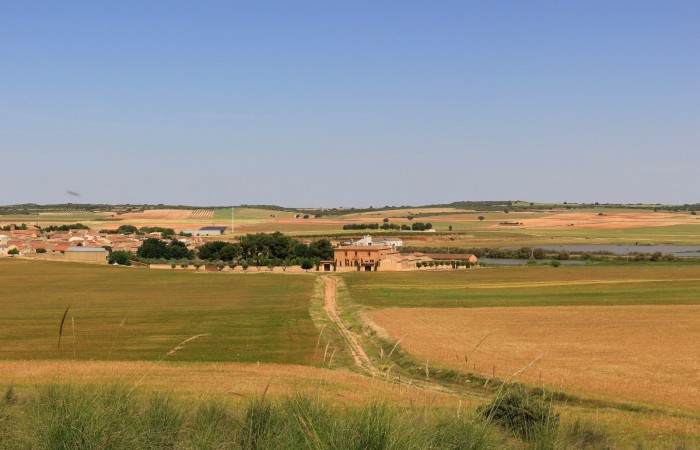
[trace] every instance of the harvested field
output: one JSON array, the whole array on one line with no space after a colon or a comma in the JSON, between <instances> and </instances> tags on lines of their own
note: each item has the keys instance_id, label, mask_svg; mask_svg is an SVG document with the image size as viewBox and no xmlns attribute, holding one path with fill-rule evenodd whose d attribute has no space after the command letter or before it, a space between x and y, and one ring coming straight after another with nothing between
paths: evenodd
<instances>
[{"instance_id":1,"label":"harvested field","mask_svg":"<svg viewBox=\"0 0 700 450\"><path fill-rule=\"evenodd\" d=\"M636 306L518 307L459 309L386 309L369 312L370 318L397 340L403 337L401 347L421 360L434 365L472 371L484 375L504 379L536 361L516 379L567 391L577 395L615 401L622 400L698 411L700 404L700 305L666 305L661 306ZM473 350L486 335L484 342Z\"/></svg>"},{"instance_id":2,"label":"harvested field","mask_svg":"<svg viewBox=\"0 0 700 450\"><path fill-rule=\"evenodd\" d=\"M154 210L148 210L136 213L128 213L120 215L118 217L125 220L133 219L134 220L173 220L188 219L197 210L175 209L156 209Z\"/></svg>"},{"instance_id":3,"label":"harvested field","mask_svg":"<svg viewBox=\"0 0 700 450\"><path fill-rule=\"evenodd\" d=\"M213 218L214 214L214 210L193 210L189 216L187 217L190 219L200 220L204 220Z\"/></svg>"},{"instance_id":4,"label":"harvested field","mask_svg":"<svg viewBox=\"0 0 700 450\"><path fill-rule=\"evenodd\" d=\"M616 230L621 229L656 227L679 225L693 222L694 218L686 214L685 215L669 213L606 213L602 216L595 213L561 213L531 219L521 216L517 217L517 221L522 222L524 228L563 228L571 226L588 229ZM494 228L503 228L499 223L484 227L485 229Z\"/></svg>"}]
</instances>

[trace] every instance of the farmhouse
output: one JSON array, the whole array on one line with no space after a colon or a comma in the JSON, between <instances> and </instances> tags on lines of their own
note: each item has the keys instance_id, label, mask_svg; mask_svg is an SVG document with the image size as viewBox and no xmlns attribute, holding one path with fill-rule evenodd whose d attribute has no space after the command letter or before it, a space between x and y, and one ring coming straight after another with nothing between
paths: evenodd
<instances>
[{"instance_id":1,"label":"farmhouse","mask_svg":"<svg viewBox=\"0 0 700 450\"><path fill-rule=\"evenodd\" d=\"M336 271L342 271L355 270L376 271L379 266L381 260L385 259L389 253L395 252L392 248L387 246L349 245L334 247L334 259L336 262Z\"/></svg>"}]
</instances>

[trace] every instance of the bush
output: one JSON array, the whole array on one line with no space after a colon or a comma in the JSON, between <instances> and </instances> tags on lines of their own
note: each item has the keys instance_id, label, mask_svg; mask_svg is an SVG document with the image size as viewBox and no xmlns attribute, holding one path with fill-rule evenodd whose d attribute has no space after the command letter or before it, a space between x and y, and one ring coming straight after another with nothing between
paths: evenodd
<instances>
[{"instance_id":1,"label":"bush","mask_svg":"<svg viewBox=\"0 0 700 450\"><path fill-rule=\"evenodd\" d=\"M45 253L48 251L44 248L37 248L36 251L36 253L41 254Z\"/></svg>"},{"instance_id":2,"label":"bush","mask_svg":"<svg viewBox=\"0 0 700 450\"><path fill-rule=\"evenodd\" d=\"M552 267L559 267L561 263L560 262L559 260L553 260L549 262Z\"/></svg>"},{"instance_id":3,"label":"bush","mask_svg":"<svg viewBox=\"0 0 700 450\"><path fill-rule=\"evenodd\" d=\"M108 259L108 264L115 264L129 266L131 265L131 260L133 256L131 252L120 250L116 250L109 254Z\"/></svg>"},{"instance_id":4,"label":"bush","mask_svg":"<svg viewBox=\"0 0 700 450\"><path fill-rule=\"evenodd\" d=\"M545 402L541 397L529 396L519 388L511 388L502 395L495 398L491 404L479 408L479 412L487 420L493 422L526 440L532 440L557 429L560 417L552 411L551 405Z\"/></svg>"}]
</instances>

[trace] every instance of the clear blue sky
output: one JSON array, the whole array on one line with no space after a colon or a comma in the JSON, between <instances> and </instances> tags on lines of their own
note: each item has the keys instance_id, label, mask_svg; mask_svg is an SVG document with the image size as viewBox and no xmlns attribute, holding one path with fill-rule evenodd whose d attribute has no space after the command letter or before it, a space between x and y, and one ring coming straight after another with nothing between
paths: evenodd
<instances>
[{"instance_id":1,"label":"clear blue sky","mask_svg":"<svg viewBox=\"0 0 700 450\"><path fill-rule=\"evenodd\" d=\"M0 9L0 204L72 202L214 204L264 203L291 206L369 206L438 203L460 200L518 199L531 201L700 203L700 1L558 1L346 1L246 1L121 1L105 2L5 1ZM80 199L66 194L67 189L81 193Z\"/></svg>"}]
</instances>

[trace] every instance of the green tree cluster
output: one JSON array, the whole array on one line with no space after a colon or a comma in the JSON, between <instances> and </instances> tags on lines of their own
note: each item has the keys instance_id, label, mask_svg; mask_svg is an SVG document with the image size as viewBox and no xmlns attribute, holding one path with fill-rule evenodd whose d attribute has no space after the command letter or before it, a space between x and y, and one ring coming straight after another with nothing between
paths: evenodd
<instances>
[{"instance_id":1,"label":"green tree cluster","mask_svg":"<svg viewBox=\"0 0 700 450\"><path fill-rule=\"evenodd\" d=\"M80 223L74 223L76 224L57 225L53 225L46 227L41 228L43 232L63 231L78 230L82 229L85 230L89 229L89 227Z\"/></svg>"},{"instance_id":2,"label":"green tree cluster","mask_svg":"<svg viewBox=\"0 0 700 450\"><path fill-rule=\"evenodd\" d=\"M430 223L416 222L411 224L411 229L414 231L422 231L432 229L432 224Z\"/></svg>"},{"instance_id":3,"label":"green tree cluster","mask_svg":"<svg viewBox=\"0 0 700 450\"><path fill-rule=\"evenodd\" d=\"M169 243L156 238L148 238L143 242L142 246L138 249L137 254L140 258L151 259L188 259L193 257L193 252L187 249L185 244L174 239L169 242Z\"/></svg>"},{"instance_id":4,"label":"green tree cluster","mask_svg":"<svg viewBox=\"0 0 700 450\"><path fill-rule=\"evenodd\" d=\"M329 260L333 258L333 247L328 239L319 239L307 245L277 231L276 233L259 233L242 236L239 243L233 243L221 241L208 242L199 247L197 251L198 257L203 260L216 261L221 261L243 265L244 263L270 267L279 266L300 265L307 260L313 265L318 263L322 260Z\"/></svg>"},{"instance_id":5,"label":"green tree cluster","mask_svg":"<svg viewBox=\"0 0 700 450\"><path fill-rule=\"evenodd\" d=\"M108 257L108 264L117 264L121 265L130 266L131 264L131 259L133 258L133 254L130 252L121 250L117 250L111 252Z\"/></svg>"}]
</instances>

